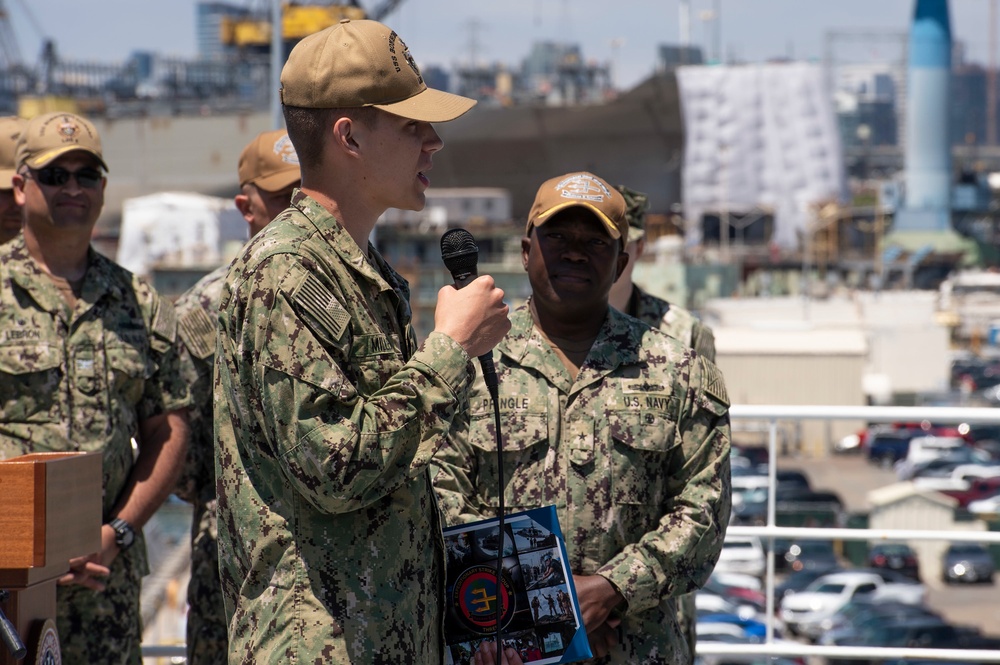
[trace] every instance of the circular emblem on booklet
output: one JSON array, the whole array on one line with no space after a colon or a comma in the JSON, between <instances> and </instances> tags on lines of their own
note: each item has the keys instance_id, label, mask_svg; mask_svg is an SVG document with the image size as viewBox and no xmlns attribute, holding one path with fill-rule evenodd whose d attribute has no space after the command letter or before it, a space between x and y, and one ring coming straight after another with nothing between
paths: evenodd
<instances>
[{"instance_id":1,"label":"circular emblem on booklet","mask_svg":"<svg viewBox=\"0 0 1000 665\"><path fill-rule=\"evenodd\" d=\"M493 565L480 564L472 566L463 571L455 583L453 593L453 603L462 622L472 631L481 634L487 634L495 629L497 612L496 569ZM515 608L513 583L505 569L502 574L501 595L503 607L502 623L504 627L509 623L513 616Z\"/></svg>"},{"instance_id":2,"label":"circular emblem on booklet","mask_svg":"<svg viewBox=\"0 0 1000 665\"><path fill-rule=\"evenodd\" d=\"M53 620L47 619L43 625L36 650L35 665L62 665L60 644L57 629Z\"/></svg>"}]
</instances>

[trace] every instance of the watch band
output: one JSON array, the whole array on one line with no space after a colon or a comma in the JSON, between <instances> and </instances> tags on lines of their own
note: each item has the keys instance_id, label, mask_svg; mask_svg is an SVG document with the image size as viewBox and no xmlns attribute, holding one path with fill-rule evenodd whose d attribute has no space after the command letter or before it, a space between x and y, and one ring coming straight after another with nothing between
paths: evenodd
<instances>
[{"instance_id":1,"label":"watch band","mask_svg":"<svg viewBox=\"0 0 1000 665\"><path fill-rule=\"evenodd\" d=\"M132 526L126 520L119 518L114 518L109 524L115 532L115 539L119 549L124 550L129 548L134 543L135 537L135 532Z\"/></svg>"}]
</instances>

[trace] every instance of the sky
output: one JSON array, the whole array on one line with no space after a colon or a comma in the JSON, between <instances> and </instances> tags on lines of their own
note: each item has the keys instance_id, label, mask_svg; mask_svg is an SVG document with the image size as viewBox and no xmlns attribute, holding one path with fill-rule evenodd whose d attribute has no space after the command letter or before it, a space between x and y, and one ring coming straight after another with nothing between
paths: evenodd
<instances>
[{"instance_id":1,"label":"sky","mask_svg":"<svg viewBox=\"0 0 1000 665\"><path fill-rule=\"evenodd\" d=\"M585 59L611 64L615 84L626 88L650 74L655 64L658 44L679 42L679 0L404 0L398 9L383 20L400 34L420 66L468 64L472 60L516 65L528 53L531 43L542 40L580 43ZM823 59L829 31L865 30L906 32L915 0L691 0L691 43L705 47L710 58L715 54L715 20L711 15L716 8L725 59L756 63L770 58ZM37 63L43 38L54 39L59 54L66 59L106 62L122 61L134 50L149 50L172 56L195 56L195 0L98 0L86 4L71 0L9 0L5 3L23 62ZM990 3L998 0L951 0L952 34L966 45L967 60L988 63ZM869 37L865 39L839 38L834 44L837 58L885 60L899 57L891 39ZM230 0L235 4L263 7L265 0ZM372 9L380 0L360 0L362 5Z\"/></svg>"}]
</instances>

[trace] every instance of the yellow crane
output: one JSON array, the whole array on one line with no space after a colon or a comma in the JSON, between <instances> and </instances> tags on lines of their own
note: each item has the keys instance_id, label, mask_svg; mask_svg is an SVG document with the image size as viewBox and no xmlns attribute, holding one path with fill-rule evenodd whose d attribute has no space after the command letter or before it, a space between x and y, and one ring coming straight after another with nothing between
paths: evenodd
<instances>
[{"instance_id":1,"label":"yellow crane","mask_svg":"<svg viewBox=\"0 0 1000 665\"><path fill-rule=\"evenodd\" d=\"M380 20L396 8L402 0L385 0L372 10L368 12L355 1L303 4L296 2L282 2L282 36L285 44L293 44L308 35L317 32L337 23L344 18L355 20L367 18ZM253 11L244 16L224 17L220 23L220 40L225 44L247 49L266 50L271 43L271 23L269 13L265 8L263 11Z\"/></svg>"}]
</instances>

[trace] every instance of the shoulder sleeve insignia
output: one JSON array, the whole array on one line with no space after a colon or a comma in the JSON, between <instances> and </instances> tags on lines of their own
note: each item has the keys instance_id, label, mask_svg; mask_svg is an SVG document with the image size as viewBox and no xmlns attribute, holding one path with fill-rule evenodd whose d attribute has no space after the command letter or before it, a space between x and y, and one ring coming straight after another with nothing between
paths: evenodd
<instances>
[{"instance_id":1,"label":"shoulder sleeve insignia","mask_svg":"<svg viewBox=\"0 0 1000 665\"><path fill-rule=\"evenodd\" d=\"M292 293L292 297L311 316L332 335L333 340L339 339L347 328L350 322L350 315L344 307L330 291L314 275L308 275Z\"/></svg>"},{"instance_id":2,"label":"shoulder sleeve insignia","mask_svg":"<svg viewBox=\"0 0 1000 665\"><path fill-rule=\"evenodd\" d=\"M695 337L694 343L695 351L700 355L705 357L714 363L716 353L714 335L711 329L703 324L698 323L694 329Z\"/></svg>"},{"instance_id":3,"label":"shoulder sleeve insignia","mask_svg":"<svg viewBox=\"0 0 1000 665\"><path fill-rule=\"evenodd\" d=\"M200 359L204 359L213 355L215 351L216 327L210 315L201 307L195 306L183 312L178 320L178 333L192 355Z\"/></svg>"},{"instance_id":4,"label":"shoulder sleeve insignia","mask_svg":"<svg viewBox=\"0 0 1000 665\"><path fill-rule=\"evenodd\" d=\"M716 365L703 356L698 356L698 361L701 365L702 373L704 378L703 391L718 401L726 405L730 404L724 381L723 375Z\"/></svg>"},{"instance_id":5,"label":"shoulder sleeve insignia","mask_svg":"<svg viewBox=\"0 0 1000 665\"><path fill-rule=\"evenodd\" d=\"M176 314L173 306L171 302L164 298L160 298L158 302L158 307L151 326L151 332L160 337L173 343L176 338L177 326Z\"/></svg>"}]
</instances>

